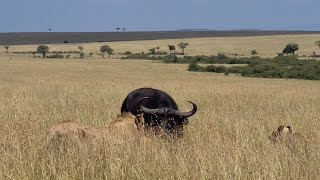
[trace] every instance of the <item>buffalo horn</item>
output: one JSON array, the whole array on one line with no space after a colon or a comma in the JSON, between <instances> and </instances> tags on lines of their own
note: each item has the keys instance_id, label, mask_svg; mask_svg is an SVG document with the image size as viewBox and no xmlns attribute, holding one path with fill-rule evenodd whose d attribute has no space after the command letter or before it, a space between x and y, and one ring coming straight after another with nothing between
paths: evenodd
<instances>
[{"instance_id":1,"label":"buffalo horn","mask_svg":"<svg viewBox=\"0 0 320 180\"><path fill-rule=\"evenodd\" d=\"M181 112L177 110L173 110L169 112L169 114L176 115L178 115L182 117L187 117L185 118L193 116L197 111L197 105L194 103L190 101L187 101L193 105L193 109L191 111L187 112Z\"/></svg>"},{"instance_id":2,"label":"buffalo horn","mask_svg":"<svg viewBox=\"0 0 320 180\"><path fill-rule=\"evenodd\" d=\"M145 107L141 105L141 110L145 113L151 114L155 114L158 113L159 109L159 108L154 109L150 109Z\"/></svg>"}]
</instances>

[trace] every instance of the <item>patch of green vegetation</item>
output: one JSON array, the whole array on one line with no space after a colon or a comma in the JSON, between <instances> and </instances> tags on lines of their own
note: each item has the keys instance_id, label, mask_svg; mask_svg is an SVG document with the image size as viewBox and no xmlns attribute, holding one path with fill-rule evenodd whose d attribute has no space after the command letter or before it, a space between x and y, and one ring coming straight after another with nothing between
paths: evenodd
<instances>
[{"instance_id":1,"label":"patch of green vegetation","mask_svg":"<svg viewBox=\"0 0 320 180\"><path fill-rule=\"evenodd\" d=\"M245 77L251 77L274 78L286 78L299 79L320 80L320 61L314 60L300 60L295 56L283 56L279 57L276 57L272 59L262 58L247 58L248 66L235 66L227 68L225 67L210 65L206 67L200 66L196 62L190 63L188 70L190 71L213 72L229 74L230 73L238 73ZM218 63L222 64L223 62L226 64L231 64L230 61L226 60ZM238 64L243 64L244 59L239 59Z\"/></svg>"},{"instance_id":2,"label":"patch of green vegetation","mask_svg":"<svg viewBox=\"0 0 320 180\"><path fill-rule=\"evenodd\" d=\"M186 63L188 64L194 62L205 64L247 64L251 63L260 59L259 57L255 57L249 58L248 57L244 58L232 58L227 56L227 55L220 53L217 55L207 56L203 55L193 56L189 56L179 57L173 54L165 56L155 56L155 57L149 54L145 54L140 53L136 54L132 54L128 55L123 59L136 59L157 60L161 60L166 63Z\"/></svg>"},{"instance_id":3,"label":"patch of green vegetation","mask_svg":"<svg viewBox=\"0 0 320 180\"><path fill-rule=\"evenodd\" d=\"M64 55L63 55L59 53L55 53L57 54L47 55L46 58L64 58Z\"/></svg>"}]
</instances>

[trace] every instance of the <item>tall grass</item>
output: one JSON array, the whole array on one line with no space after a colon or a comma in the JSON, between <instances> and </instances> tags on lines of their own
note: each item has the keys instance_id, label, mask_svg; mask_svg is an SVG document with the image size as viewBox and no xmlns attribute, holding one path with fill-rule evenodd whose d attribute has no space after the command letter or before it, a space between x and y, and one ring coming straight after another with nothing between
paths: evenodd
<instances>
[{"instance_id":1,"label":"tall grass","mask_svg":"<svg viewBox=\"0 0 320 180\"><path fill-rule=\"evenodd\" d=\"M48 61L17 58L10 61L3 58L0 62L0 142L0 179L317 179L320 174L320 133L318 129L320 125L320 83L314 81L247 78L235 76L226 76L219 74L190 72L186 71L187 65L157 64L146 61L94 60L90 61L70 60ZM99 127L114 120L119 113L122 101L129 92L137 88L147 86L161 89L171 94L183 111L191 108L187 100L194 101L199 107L197 114L190 118L190 123L186 126L184 138L170 142L159 139L146 143L136 140L124 140L116 145L107 143L73 142L66 145L46 148L48 129L52 124L65 120L69 120ZM281 144L273 144L268 141L268 135L281 124L291 126L308 140L308 144L291 148Z\"/></svg>"}]
</instances>

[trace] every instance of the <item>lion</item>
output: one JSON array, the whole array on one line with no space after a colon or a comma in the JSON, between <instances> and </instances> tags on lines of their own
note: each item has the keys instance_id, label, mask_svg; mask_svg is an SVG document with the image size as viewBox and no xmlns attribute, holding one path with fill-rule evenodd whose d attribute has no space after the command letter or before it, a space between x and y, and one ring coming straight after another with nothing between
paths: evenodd
<instances>
[{"instance_id":1,"label":"lion","mask_svg":"<svg viewBox=\"0 0 320 180\"><path fill-rule=\"evenodd\" d=\"M276 131L273 131L271 135L269 137L270 140L274 142L276 142L283 141L291 136L294 132L293 130L292 132L291 126L284 126L282 125L278 127Z\"/></svg>"},{"instance_id":2,"label":"lion","mask_svg":"<svg viewBox=\"0 0 320 180\"><path fill-rule=\"evenodd\" d=\"M308 140L301 134L294 131L293 131L291 126L284 126L282 125L278 127L276 131L272 132L272 133L269 137L270 140L274 143L279 143L290 149L292 152L297 153L304 154L308 154L309 149L309 145L311 144L309 140Z\"/></svg>"},{"instance_id":3,"label":"lion","mask_svg":"<svg viewBox=\"0 0 320 180\"><path fill-rule=\"evenodd\" d=\"M69 121L60 122L52 126L49 130L49 140L54 141L64 139L75 139L96 140L110 138L116 138L122 136L128 136L126 137L140 135L144 120L142 115L133 116L131 113L125 113L120 115L119 115L117 120L111 123L106 124L105 126L100 128L86 125Z\"/></svg>"}]
</instances>

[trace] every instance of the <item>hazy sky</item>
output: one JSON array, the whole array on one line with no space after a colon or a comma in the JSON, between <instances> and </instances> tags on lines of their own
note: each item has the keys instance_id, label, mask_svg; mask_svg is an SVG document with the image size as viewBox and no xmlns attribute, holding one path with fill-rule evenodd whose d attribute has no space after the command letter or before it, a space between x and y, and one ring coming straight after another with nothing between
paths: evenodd
<instances>
[{"instance_id":1,"label":"hazy sky","mask_svg":"<svg viewBox=\"0 0 320 180\"><path fill-rule=\"evenodd\" d=\"M320 0L0 0L0 15L1 19L0 28L0 32L27 32L34 31L39 32L46 31L50 28L57 32L66 31L115 31L115 27L125 27L130 31L192 29L215 29L219 30L230 29L293 29L320 30L320 16L319 12Z\"/></svg>"}]
</instances>

